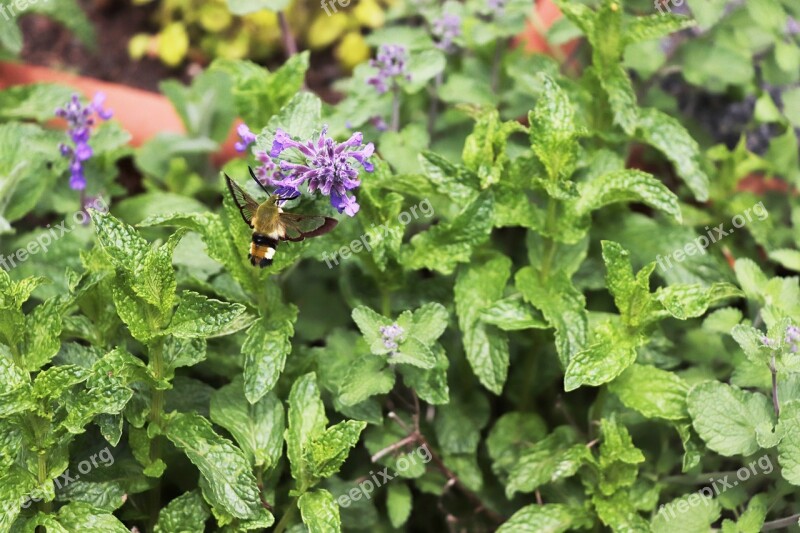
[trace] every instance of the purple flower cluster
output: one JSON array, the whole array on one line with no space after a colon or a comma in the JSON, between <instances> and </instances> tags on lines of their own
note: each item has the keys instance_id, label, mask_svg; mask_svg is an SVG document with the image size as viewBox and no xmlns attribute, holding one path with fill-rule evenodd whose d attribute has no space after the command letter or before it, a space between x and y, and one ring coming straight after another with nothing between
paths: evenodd
<instances>
[{"instance_id":1,"label":"purple flower cluster","mask_svg":"<svg viewBox=\"0 0 800 533\"><path fill-rule=\"evenodd\" d=\"M487 0L487 6L490 12L495 16L499 16L503 14L507 1L508 0Z\"/></svg>"},{"instance_id":2,"label":"purple flower cluster","mask_svg":"<svg viewBox=\"0 0 800 533\"><path fill-rule=\"evenodd\" d=\"M256 136L249 128L246 124L242 123L237 128L237 133L241 140L234 145L236 151L240 152L244 152L248 147L251 144L256 141Z\"/></svg>"},{"instance_id":3,"label":"purple flower cluster","mask_svg":"<svg viewBox=\"0 0 800 533\"><path fill-rule=\"evenodd\" d=\"M83 106L77 94L73 95L70 101L63 108L59 108L55 111L55 115L66 120L68 124L68 134L74 146L62 143L59 147L62 156L70 158L70 171L71 175L69 185L74 190L84 190L86 186L86 179L84 173L84 163L92 157L93 151L89 143L91 128L95 123L94 114L104 121L112 118L113 112L102 107L106 96L99 91L88 105Z\"/></svg>"},{"instance_id":4,"label":"purple flower cluster","mask_svg":"<svg viewBox=\"0 0 800 533\"><path fill-rule=\"evenodd\" d=\"M790 352L794 353L798 352L798 344L800 341L800 329L796 326L788 326L785 335L785 341L790 347Z\"/></svg>"},{"instance_id":5,"label":"purple flower cluster","mask_svg":"<svg viewBox=\"0 0 800 533\"><path fill-rule=\"evenodd\" d=\"M389 350L393 352L397 350L399 346L397 340L404 334L405 330L395 322L389 326L383 326L379 329L383 339L384 346Z\"/></svg>"},{"instance_id":6,"label":"purple flower cluster","mask_svg":"<svg viewBox=\"0 0 800 533\"><path fill-rule=\"evenodd\" d=\"M441 18L434 20L432 27L432 34L437 40L436 46L440 49L446 52L450 52L454 50L454 39L461 35L461 20L458 15L445 13Z\"/></svg>"},{"instance_id":7,"label":"purple flower cluster","mask_svg":"<svg viewBox=\"0 0 800 533\"><path fill-rule=\"evenodd\" d=\"M389 90L390 86L394 86L398 79L404 79L410 81L411 77L407 72L407 52L405 47L398 45L381 45L380 49L375 59L370 60L370 66L378 69L377 74L367 80L367 83L374 86L379 94L383 94Z\"/></svg>"},{"instance_id":8,"label":"purple flower cluster","mask_svg":"<svg viewBox=\"0 0 800 533\"><path fill-rule=\"evenodd\" d=\"M359 206L355 197L348 196L347 192L359 186L360 180L353 162L360 164L366 172L371 172L375 169L369 159L374 153L373 143L362 145L363 137L360 132L355 132L346 142L338 143L327 135L327 126L325 125L316 141L310 140L303 143L295 141L282 129L277 130L269 156L280 160L281 176L274 174L272 184L299 195L299 186L306 182L309 192L313 193L318 190L330 197L331 203L338 211L352 217L358 212ZM286 150L293 150L290 161Z\"/></svg>"}]
</instances>

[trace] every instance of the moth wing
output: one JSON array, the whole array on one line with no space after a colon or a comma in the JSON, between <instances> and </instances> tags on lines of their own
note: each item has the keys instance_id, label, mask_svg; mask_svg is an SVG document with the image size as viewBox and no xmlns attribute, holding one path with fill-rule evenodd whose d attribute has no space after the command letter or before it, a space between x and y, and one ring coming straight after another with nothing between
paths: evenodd
<instances>
[{"instance_id":1,"label":"moth wing","mask_svg":"<svg viewBox=\"0 0 800 533\"><path fill-rule=\"evenodd\" d=\"M234 201L239 210L242 217L247 224L252 228L253 226L252 220L255 215L258 208L259 204L234 181L226 174L225 176L229 190Z\"/></svg>"},{"instance_id":2,"label":"moth wing","mask_svg":"<svg viewBox=\"0 0 800 533\"><path fill-rule=\"evenodd\" d=\"M329 217L314 215L305 215L293 213L281 213L279 220L283 230L283 240L298 241L322 235L334 229L338 223L337 220Z\"/></svg>"}]
</instances>

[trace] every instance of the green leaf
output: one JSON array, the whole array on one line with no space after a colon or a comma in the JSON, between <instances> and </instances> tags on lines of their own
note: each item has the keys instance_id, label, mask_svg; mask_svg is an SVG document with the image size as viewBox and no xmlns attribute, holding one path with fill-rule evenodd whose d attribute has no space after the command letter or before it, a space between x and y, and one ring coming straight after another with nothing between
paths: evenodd
<instances>
[{"instance_id":1,"label":"green leaf","mask_svg":"<svg viewBox=\"0 0 800 533\"><path fill-rule=\"evenodd\" d=\"M574 206L575 211L578 216L586 216L596 209L619 202L639 202L664 212L680 223L682 218L677 196L659 181L649 174L638 170L628 169L623 169L603 175L584 184L580 189L580 196Z\"/></svg>"},{"instance_id":2,"label":"green leaf","mask_svg":"<svg viewBox=\"0 0 800 533\"><path fill-rule=\"evenodd\" d=\"M84 531L88 533L129 533L129 529L113 515L87 504L78 502L68 504L60 509L55 519L58 525L64 528L64 531Z\"/></svg>"},{"instance_id":3,"label":"green leaf","mask_svg":"<svg viewBox=\"0 0 800 533\"><path fill-rule=\"evenodd\" d=\"M792 400L781 405L779 420L784 432L784 437L778 445L778 460L781 467L781 474L783 478L793 485L800 485L800 401L796 400Z\"/></svg>"},{"instance_id":4,"label":"green leaf","mask_svg":"<svg viewBox=\"0 0 800 533\"><path fill-rule=\"evenodd\" d=\"M541 317L537 315L536 311L516 296L512 296L501 300L496 301L493 305L482 311L480 315L480 320L487 324L495 326L504 331L514 331L528 329L547 329L551 326Z\"/></svg>"},{"instance_id":5,"label":"green leaf","mask_svg":"<svg viewBox=\"0 0 800 533\"><path fill-rule=\"evenodd\" d=\"M169 99L180 117L189 136L193 138L208 138L219 144L226 139L235 115L234 105L229 96L232 89L232 82L229 76L215 70L205 70L193 78L190 86L186 86L174 80L162 81L159 86L164 95Z\"/></svg>"},{"instance_id":6,"label":"green leaf","mask_svg":"<svg viewBox=\"0 0 800 533\"><path fill-rule=\"evenodd\" d=\"M155 527L155 533L171 533L180 531L182 533L203 533L205 529L205 523L210 517L210 513L200 494L196 491L190 491L174 499L160 511L158 521Z\"/></svg>"},{"instance_id":7,"label":"green leaf","mask_svg":"<svg viewBox=\"0 0 800 533\"><path fill-rule=\"evenodd\" d=\"M217 59L211 64L210 70L218 69L227 72L234 80L233 95L238 115L250 126L267 124L273 115L277 115L281 110L302 88L309 65L309 52L301 52L290 57L279 69L272 73L260 65L246 60ZM251 0L257 2L264 0Z\"/></svg>"},{"instance_id":8,"label":"green leaf","mask_svg":"<svg viewBox=\"0 0 800 533\"><path fill-rule=\"evenodd\" d=\"M709 198L709 178L702 169L700 149L698 143L690 135L679 121L655 109L642 109L638 120L636 137L651 145L663 153L674 165L676 171L681 177L692 192L697 201L704 202Z\"/></svg>"},{"instance_id":9,"label":"green leaf","mask_svg":"<svg viewBox=\"0 0 800 533\"><path fill-rule=\"evenodd\" d=\"M387 367L387 363L384 357L367 354L355 360L351 365L339 390L339 399L343 405L350 406L360 403L375 395L388 393L393 389L395 382L395 374Z\"/></svg>"},{"instance_id":10,"label":"green leaf","mask_svg":"<svg viewBox=\"0 0 800 533\"><path fill-rule=\"evenodd\" d=\"M245 401L244 388L241 379L216 391L212 397L210 407L210 417L212 421L229 431L252 465L266 469L270 469L276 466L281 456L283 448L283 435L285 426L283 405L274 393L267 393L254 404Z\"/></svg>"},{"instance_id":11,"label":"green leaf","mask_svg":"<svg viewBox=\"0 0 800 533\"><path fill-rule=\"evenodd\" d=\"M615 304L619 310L624 324L635 327L639 327L651 320L656 313L658 308L650 293L649 278L655 266L654 262L644 267L635 277L632 270L630 258L630 252L614 241L601 241L603 260L606 266L606 282L609 291L613 295Z\"/></svg>"},{"instance_id":12,"label":"green leaf","mask_svg":"<svg viewBox=\"0 0 800 533\"><path fill-rule=\"evenodd\" d=\"M593 338L587 347L573 356L570 360L564 376L564 386L566 391L574 390L583 385L598 386L613 380L632 364L636 359L637 354L636 347L644 343L644 339L638 335L632 336L623 325L616 321L609 320L596 327L593 331Z\"/></svg>"},{"instance_id":13,"label":"green leaf","mask_svg":"<svg viewBox=\"0 0 800 533\"><path fill-rule=\"evenodd\" d=\"M565 92L549 76L542 74L540 77L543 89L535 107L529 116L531 145L534 152L546 169L550 180L557 181L566 179L571 176L577 165L579 145L578 140L585 132L577 126L572 105Z\"/></svg>"},{"instance_id":14,"label":"green leaf","mask_svg":"<svg viewBox=\"0 0 800 533\"><path fill-rule=\"evenodd\" d=\"M497 529L497 533L562 533L568 531L574 531L577 527L587 525L589 521L583 510L562 504L549 504L543 505L533 504L521 508Z\"/></svg>"},{"instance_id":15,"label":"green leaf","mask_svg":"<svg viewBox=\"0 0 800 533\"><path fill-rule=\"evenodd\" d=\"M366 426L366 422L349 420L339 423L329 428L324 432L311 440L304 449L304 459L308 463L310 471L316 478L327 478L338 472L344 462L348 457L350 449L356 445L363 430Z\"/></svg>"},{"instance_id":16,"label":"green leaf","mask_svg":"<svg viewBox=\"0 0 800 533\"><path fill-rule=\"evenodd\" d=\"M505 334L498 331L480 321L480 313L502 296L510 274L511 261L506 256L496 255L487 261L462 267L457 276L454 290L456 307L466 356L475 374L483 385L497 395L501 393L506 380L509 363L508 341Z\"/></svg>"},{"instance_id":17,"label":"green leaf","mask_svg":"<svg viewBox=\"0 0 800 533\"><path fill-rule=\"evenodd\" d=\"M413 311L410 325L408 329L408 334L412 336L425 345L430 345L436 342L438 338L442 335L447 327L449 319L449 314L444 306L437 302L429 302Z\"/></svg>"},{"instance_id":18,"label":"green leaf","mask_svg":"<svg viewBox=\"0 0 800 533\"><path fill-rule=\"evenodd\" d=\"M253 324L247 332L247 336L242 347L242 352L244 356L244 380L246 397L250 403L254 403L274 388L284 368L287 356L292 352L291 338L294 334L294 323L297 317L297 307L289 306L276 311L271 318L261 318Z\"/></svg>"},{"instance_id":19,"label":"green leaf","mask_svg":"<svg viewBox=\"0 0 800 533\"><path fill-rule=\"evenodd\" d=\"M623 404L627 407L637 411L647 418L659 418L667 420L679 420L688 418L686 399L689 388L685 381L674 373L649 366L635 364L630 367L609 385L609 390L619 397Z\"/></svg>"},{"instance_id":20,"label":"green leaf","mask_svg":"<svg viewBox=\"0 0 800 533\"><path fill-rule=\"evenodd\" d=\"M592 501L598 516L603 523L613 531L647 532L649 530L647 522L638 514L633 502L633 495L627 490L621 490L608 497L601 494L594 494Z\"/></svg>"},{"instance_id":21,"label":"green leaf","mask_svg":"<svg viewBox=\"0 0 800 533\"><path fill-rule=\"evenodd\" d=\"M654 14L647 16L637 16L631 18L625 29L624 38L625 45L651 40L658 39L696 24L691 18L669 14Z\"/></svg>"},{"instance_id":22,"label":"green leaf","mask_svg":"<svg viewBox=\"0 0 800 533\"><path fill-rule=\"evenodd\" d=\"M521 453L518 463L510 470L505 492L509 499L517 492L532 492L545 483L552 482L574 475L583 463L592 457L589 450L584 444L573 444L575 438L566 427L558 428L550 435Z\"/></svg>"},{"instance_id":23,"label":"green leaf","mask_svg":"<svg viewBox=\"0 0 800 533\"><path fill-rule=\"evenodd\" d=\"M389 486L387 493L387 500L386 504L390 522L394 528L399 528L403 526L409 518L412 508L412 496L408 486L404 483L396 483Z\"/></svg>"},{"instance_id":24,"label":"green leaf","mask_svg":"<svg viewBox=\"0 0 800 533\"><path fill-rule=\"evenodd\" d=\"M165 244L158 248L149 250L140 269L135 276L131 287L134 292L146 302L158 308L163 316L167 316L172 310L175 299L175 293L177 285L176 278L172 263L174 249L189 230L181 228L173 234Z\"/></svg>"},{"instance_id":25,"label":"green leaf","mask_svg":"<svg viewBox=\"0 0 800 533\"><path fill-rule=\"evenodd\" d=\"M611 64L597 69L597 75L603 89L607 94L609 103L614 113L614 123L618 125L628 134L633 134L640 122L640 113L635 93L629 76L619 60Z\"/></svg>"},{"instance_id":26,"label":"green leaf","mask_svg":"<svg viewBox=\"0 0 800 533\"><path fill-rule=\"evenodd\" d=\"M561 364L566 366L572 356L582 350L586 344L588 318L585 308L585 299L583 293L575 287L563 271L554 272L544 284L534 269L530 267L524 267L518 271L515 277L515 284L522 294L525 300L540 310L549 324L555 328L556 346Z\"/></svg>"},{"instance_id":27,"label":"green leaf","mask_svg":"<svg viewBox=\"0 0 800 533\"><path fill-rule=\"evenodd\" d=\"M337 533L341 531L341 523L339 513L339 509L333 497L327 490L321 489L312 492L308 492L302 495L297 502L300 509L303 522L308 529L309 533Z\"/></svg>"},{"instance_id":28,"label":"green leaf","mask_svg":"<svg viewBox=\"0 0 800 533\"><path fill-rule=\"evenodd\" d=\"M446 275L452 274L458 263L469 262L474 248L488 240L492 225L493 197L489 191L485 191L462 210L457 217L448 223L440 223L422 233L415 235L410 242L412 249L404 248L401 262L405 267L413 269L426 268L440 272Z\"/></svg>"},{"instance_id":29,"label":"green leaf","mask_svg":"<svg viewBox=\"0 0 800 533\"><path fill-rule=\"evenodd\" d=\"M683 320L700 316L704 314L709 306L721 301L733 298L744 297L743 293L733 285L724 283L713 283L709 288L701 285L688 285L680 284L658 289L655 294L655 299L661 303L669 314L676 318Z\"/></svg>"},{"instance_id":30,"label":"green leaf","mask_svg":"<svg viewBox=\"0 0 800 533\"><path fill-rule=\"evenodd\" d=\"M711 527L719 518L721 510L719 501L714 498L706 497L697 492L687 496L680 497L660 507L658 513L652 518L650 530L654 533L673 533L678 523L681 530L692 531L709 531Z\"/></svg>"},{"instance_id":31,"label":"green leaf","mask_svg":"<svg viewBox=\"0 0 800 533\"><path fill-rule=\"evenodd\" d=\"M439 193L448 197L457 205L470 205L478 195L480 184L478 177L472 172L463 167L454 165L438 154L428 151L423 151L419 156L419 162L425 175Z\"/></svg>"},{"instance_id":32,"label":"green leaf","mask_svg":"<svg viewBox=\"0 0 800 533\"><path fill-rule=\"evenodd\" d=\"M112 264L118 269L133 273L138 273L142 267L149 250L149 245L133 228L109 214L90 209L89 211L99 243L108 256Z\"/></svg>"},{"instance_id":33,"label":"green leaf","mask_svg":"<svg viewBox=\"0 0 800 533\"><path fill-rule=\"evenodd\" d=\"M763 421L774 421L774 414L769 400L762 394L743 391L737 387L714 381L697 384L691 389L688 396L688 408L694 428L709 448L725 456L748 455L760 450L756 437L756 426Z\"/></svg>"},{"instance_id":34,"label":"green leaf","mask_svg":"<svg viewBox=\"0 0 800 533\"><path fill-rule=\"evenodd\" d=\"M36 307L25 319L24 341L25 345L23 358L25 369L30 370L37 370L50 361L58 352L61 343L59 338L62 330L61 303L58 299L53 298Z\"/></svg>"},{"instance_id":35,"label":"green leaf","mask_svg":"<svg viewBox=\"0 0 800 533\"><path fill-rule=\"evenodd\" d=\"M547 434L547 426L540 416L534 413L514 411L503 415L496 421L486 440L486 444L489 455L492 460L492 470L496 473L508 473L519 461L520 455L529 447L529 443L542 440Z\"/></svg>"},{"instance_id":36,"label":"green leaf","mask_svg":"<svg viewBox=\"0 0 800 533\"><path fill-rule=\"evenodd\" d=\"M316 377L314 373L309 373L300 377L294 382L289 397L288 427L285 433L285 438L287 445L287 455L291 464L292 475L303 490L311 480L311 474L304 459L304 453L310 442L324 432L327 421L324 408L316 382Z\"/></svg>"},{"instance_id":37,"label":"green leaf","mask_svg":"<svg viewBox=\"0 0 800 533\"><path fill-rule=\"evenodd\" d=\"M599 488L603 495L611 496L623 488L632 486L636 480L638 472L638 464L644 462L645 458L641 451L634 446L627 428L616 421L616 417L601 419L601 431L603 438L603 442L600 448L599 465L601 470Z\"/></svg>"},{"instance_id":38,"label":"green leaf","mask_svg":"<svg viewBox=\"0 0 800 533\"><path fill-rule=\"evenodd\" d=\"M242 452L229 441L215 433L209 421L197 414L172 413L168 418L165 429L165 435L177 448L183 451L208 482L208 487L217 505L233 516L242 519L254 519L265 512L261 504L258 487L249 462Z\"/></svg>"},{"instance_id":39,"label":"green leaf","mask_svg":"<svg viewBox=\"0 0 800 533\"><path fill-rule=\"evenodd\" d=\"M228 335L237 331L249 324L238 320L245 311L245 307L239 304L222 302L191 291L182 291L180 299L167 332L179 338L205 338Z\"/></svg>"},{"instance_id":40,"label":"green leaf","mask_svg":"<svg viewBox=\"0 0 800 533\"><path fill-rule=\"evenodd\" d=\"M284 10L288 5L288 0L227 0L228 7L233 14L241 16L257 12L263 10L268 10L274 12L278 12Z\"/></svg>"}]
</instances>

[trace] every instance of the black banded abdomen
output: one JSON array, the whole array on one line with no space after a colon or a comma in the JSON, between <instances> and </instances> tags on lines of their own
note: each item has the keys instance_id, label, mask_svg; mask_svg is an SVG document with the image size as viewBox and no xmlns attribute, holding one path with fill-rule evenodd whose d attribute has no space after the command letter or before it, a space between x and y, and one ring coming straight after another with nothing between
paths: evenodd
<instances>
[{"instance_id":1,"label":"black banded abdomen","mask_svg":"<svg viewBox=\"0 0 800 533\"><path fill-rule=\"evenodd\" d=\"M253 267L257 265L263 268L271 264L279 242L277 238L272 236L254 232L252 238L250 250L248 256Z\"/></svg>"}]
</instances>

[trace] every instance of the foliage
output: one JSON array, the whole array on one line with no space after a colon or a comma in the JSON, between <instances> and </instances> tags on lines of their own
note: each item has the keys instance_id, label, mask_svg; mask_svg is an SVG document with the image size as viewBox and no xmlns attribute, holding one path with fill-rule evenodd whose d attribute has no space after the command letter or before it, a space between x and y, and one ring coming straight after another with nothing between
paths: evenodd
<instances>
[{"instance_id":1,"label":"foliage","mask_svg":"<svg viewBox=\"0 0 800 533\"><path fill-rule=\"evenodd\" d=\"M550 30L551 42L582 39L571 60L528 54L509 45L524 24L529 4L510 0L497 6L475 2L395 6L389 24L366 37L369 46L401 45L406 62L376 91L376 67L363 63L337 85L343 100L330 106L303 87L310 61L303 51L272 72L248 60L218 59L187 86L168 80L160 86L186 125L186 134L163 134L133 151L114 119L92 131L93 156L86 164L87 195L113 199L111 210L87 209L89 220L56 237L46 227L85 213L57 147L65 135L42 125L72 92L45 84L0 91L0 367L6 385L0 397L0 531L130 531L381 531L393 529L433 531L758 531L792 525L800 509L792 495L800 481L800 254L796 120L797 33L785 28L798 9L788 0L753 0L725 9L724 2L697 3L691 17L658 13L649 1L558 2L566 17ZM316 140L327 125L326 136L375 143L369 172L359 169L358 213L342 217L319 192L287 201L285 211L338 217L335 231L300 242L281 242L269 269L254 268L246 257L253 237L223 182L221 170L261 200L264 191L249 179L247 166L274 171L273 142ZM753 111L730 144L680 105L702 85L706 91L753 101ZM257 134L249 153L218 170L210 160L238 116ZM145 191L130 196L116 181L118 160L131 156ZM447 47L436 29L445 16L460 22ZM765 150L752 146L751 133L768 125ZM701 70L697 56L721 60ZM788 97L772 100L775 86Z\"/></svg>"}]
</instances>

